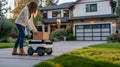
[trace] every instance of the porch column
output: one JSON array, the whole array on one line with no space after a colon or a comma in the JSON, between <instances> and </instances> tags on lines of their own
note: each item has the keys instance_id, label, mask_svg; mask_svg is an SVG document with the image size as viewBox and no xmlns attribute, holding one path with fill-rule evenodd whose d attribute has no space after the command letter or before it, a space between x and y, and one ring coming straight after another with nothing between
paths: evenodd
<instances>
[{"instance_id":1,"label":"porch column","mask_svg":"<svg viewBox=\"0 0 120 67\"><path fill-rule=\"evenodd\" d=\"M48 25L48 32L50 33L51 32L50 25Z\"/></svg>"},{"instance_id":2,"label":"porch column","mask_svg":"<svg viewBox=\"0 0 120 67\"><path fill-rule=\"evenodd\" d=\"M42 31L45 32L45 25L43 23L42 27Z\"/></svg>"}]
</instances>

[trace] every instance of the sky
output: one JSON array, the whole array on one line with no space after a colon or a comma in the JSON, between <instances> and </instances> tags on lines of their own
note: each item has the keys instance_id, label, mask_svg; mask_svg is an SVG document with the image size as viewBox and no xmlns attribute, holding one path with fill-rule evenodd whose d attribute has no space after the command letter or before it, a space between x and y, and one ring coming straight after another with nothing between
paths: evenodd
<instances>
[{"instance_id":1,"label":"sky","mask_svg":"<svg viewBox=\"0 0 120 67\"><path fill-rule=\"evenodd\" d=\"M77 0L59 0L59 3L57 4L59 4L67 2L73 2Z\"/></svg>"},{"instance_id":2,"label":"sky","mask_svg":"<svg viewBox=\"0 0 120 67\"><path fill-rule=\"evenodd\" d=\"M59 4L67 2L73 2L77 0L59 0L59 1L58 5ZM13 1L15 0L8 0L8 5L11 6L12 10L14 7L14 2Z\"/></svg>"},{"instance_id":3,"label":"sky","mask_svg":"<svg viewBox=\"0 0 120 67\"><path fill-rule=\"evenodd\" d=\"M14 8L14 0L8 0L8 6L12 7L11 8L12 11ZM77 0L59 0L59 1L58 5L59 4L67 2L75 2ZM8 13L8 17L10 17L10 15L12 14Z\"/></svg>"}]
</instances>

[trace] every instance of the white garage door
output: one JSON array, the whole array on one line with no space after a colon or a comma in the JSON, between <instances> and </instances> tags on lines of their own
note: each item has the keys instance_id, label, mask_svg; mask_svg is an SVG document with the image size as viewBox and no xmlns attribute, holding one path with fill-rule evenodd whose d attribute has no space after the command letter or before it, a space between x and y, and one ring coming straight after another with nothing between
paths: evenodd
<instances>
[{"instance_id":1,"label":"white garage door","mask_svg":"<svg viewBox=\"0 0 120 67\"><path fill-rule=\"evenodd\" d=\"M77 40L87 40L85 41L92 40L97 40L102 41L103 39L103 41L108 39L107 38L110 34L111 33L111 29L110 24L94 24L90 25L75 25L75 36Z\"/></svg>"}]
</instances>

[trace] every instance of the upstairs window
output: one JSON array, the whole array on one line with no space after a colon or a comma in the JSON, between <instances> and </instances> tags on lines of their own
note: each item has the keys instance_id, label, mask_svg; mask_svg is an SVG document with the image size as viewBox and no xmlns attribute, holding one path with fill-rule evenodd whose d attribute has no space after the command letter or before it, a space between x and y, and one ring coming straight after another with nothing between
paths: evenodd
<instances>
[{"instance_id":1,"label":"upstairs window","mask_svg":"<svg viewBox=\"0 0 120 67\"><path fill-rule=\"evenodd\" d=\"M52 13L52 17L61 17L61 11L53 11Z\"/></svg>"},{"instance_id":2,"label":"upstairs window","mask_svg":"<svg viewBox=\"0 0 120 67\"><path fill-rule=\"evenodd\" d=\"M47 11L44 11L43 14L43 19L47 19Z\"/></svg>"},{"instance_id":3,"label":"upstairs window","mask_svg":"<svg viewBox=\"0 0 120 67\"><path fill-rule=\"evenodd\" d=\"M97 4L86 4L86 12L96 12L97 10Z\"/></svg>"},{"instance_id":4,"label":"upstairs window","mask_svg":"<svg viewBox=\"0 0 120 67\"><path fill-rule=\"evenodd\" d=\"M64 17L69 17L69 10L64 10Z\"/></svg>"}]
</instances>

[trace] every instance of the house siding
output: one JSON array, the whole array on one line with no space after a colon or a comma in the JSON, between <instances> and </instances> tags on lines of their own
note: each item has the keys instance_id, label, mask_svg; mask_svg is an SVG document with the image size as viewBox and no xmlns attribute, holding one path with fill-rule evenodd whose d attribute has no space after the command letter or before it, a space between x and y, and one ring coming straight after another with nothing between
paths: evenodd
<instances>
[{"instance_id":1,"label":"house siding","mask_svg":"<svg viewBox=\"0 0 120 67\"><path fill-rule=\"evenodd\" d=\"M48 18L52 18L52 11L48 11L48 16L47 14Z\"/></svg>"},{"instance_id":2,"label":"house siding","mask_svg":"<svg viewBox=\"0 0 120 67\"><path fill-rule=\"evenodd\" d=\"M99 1L103 1L101 0L82 0L79 2L90 2Z\"/></svg>"},{"instance_id":3,"label":"house siding","mask_svg":"<svg viewBox=\"0 0 120 67\"><path fill-rule=\"evenodd\" d=\"M75 5L75 9L73 11L73 15L74 17L79 16L85 16L98 15L111 14L112 14L111 5L110 7L109 1L99 1L97 2L98 1L94 2L82 3L79 3ZM95 12L86 12L86 4L97 4L97 11Z\"/></svg>"}]
</instances>

